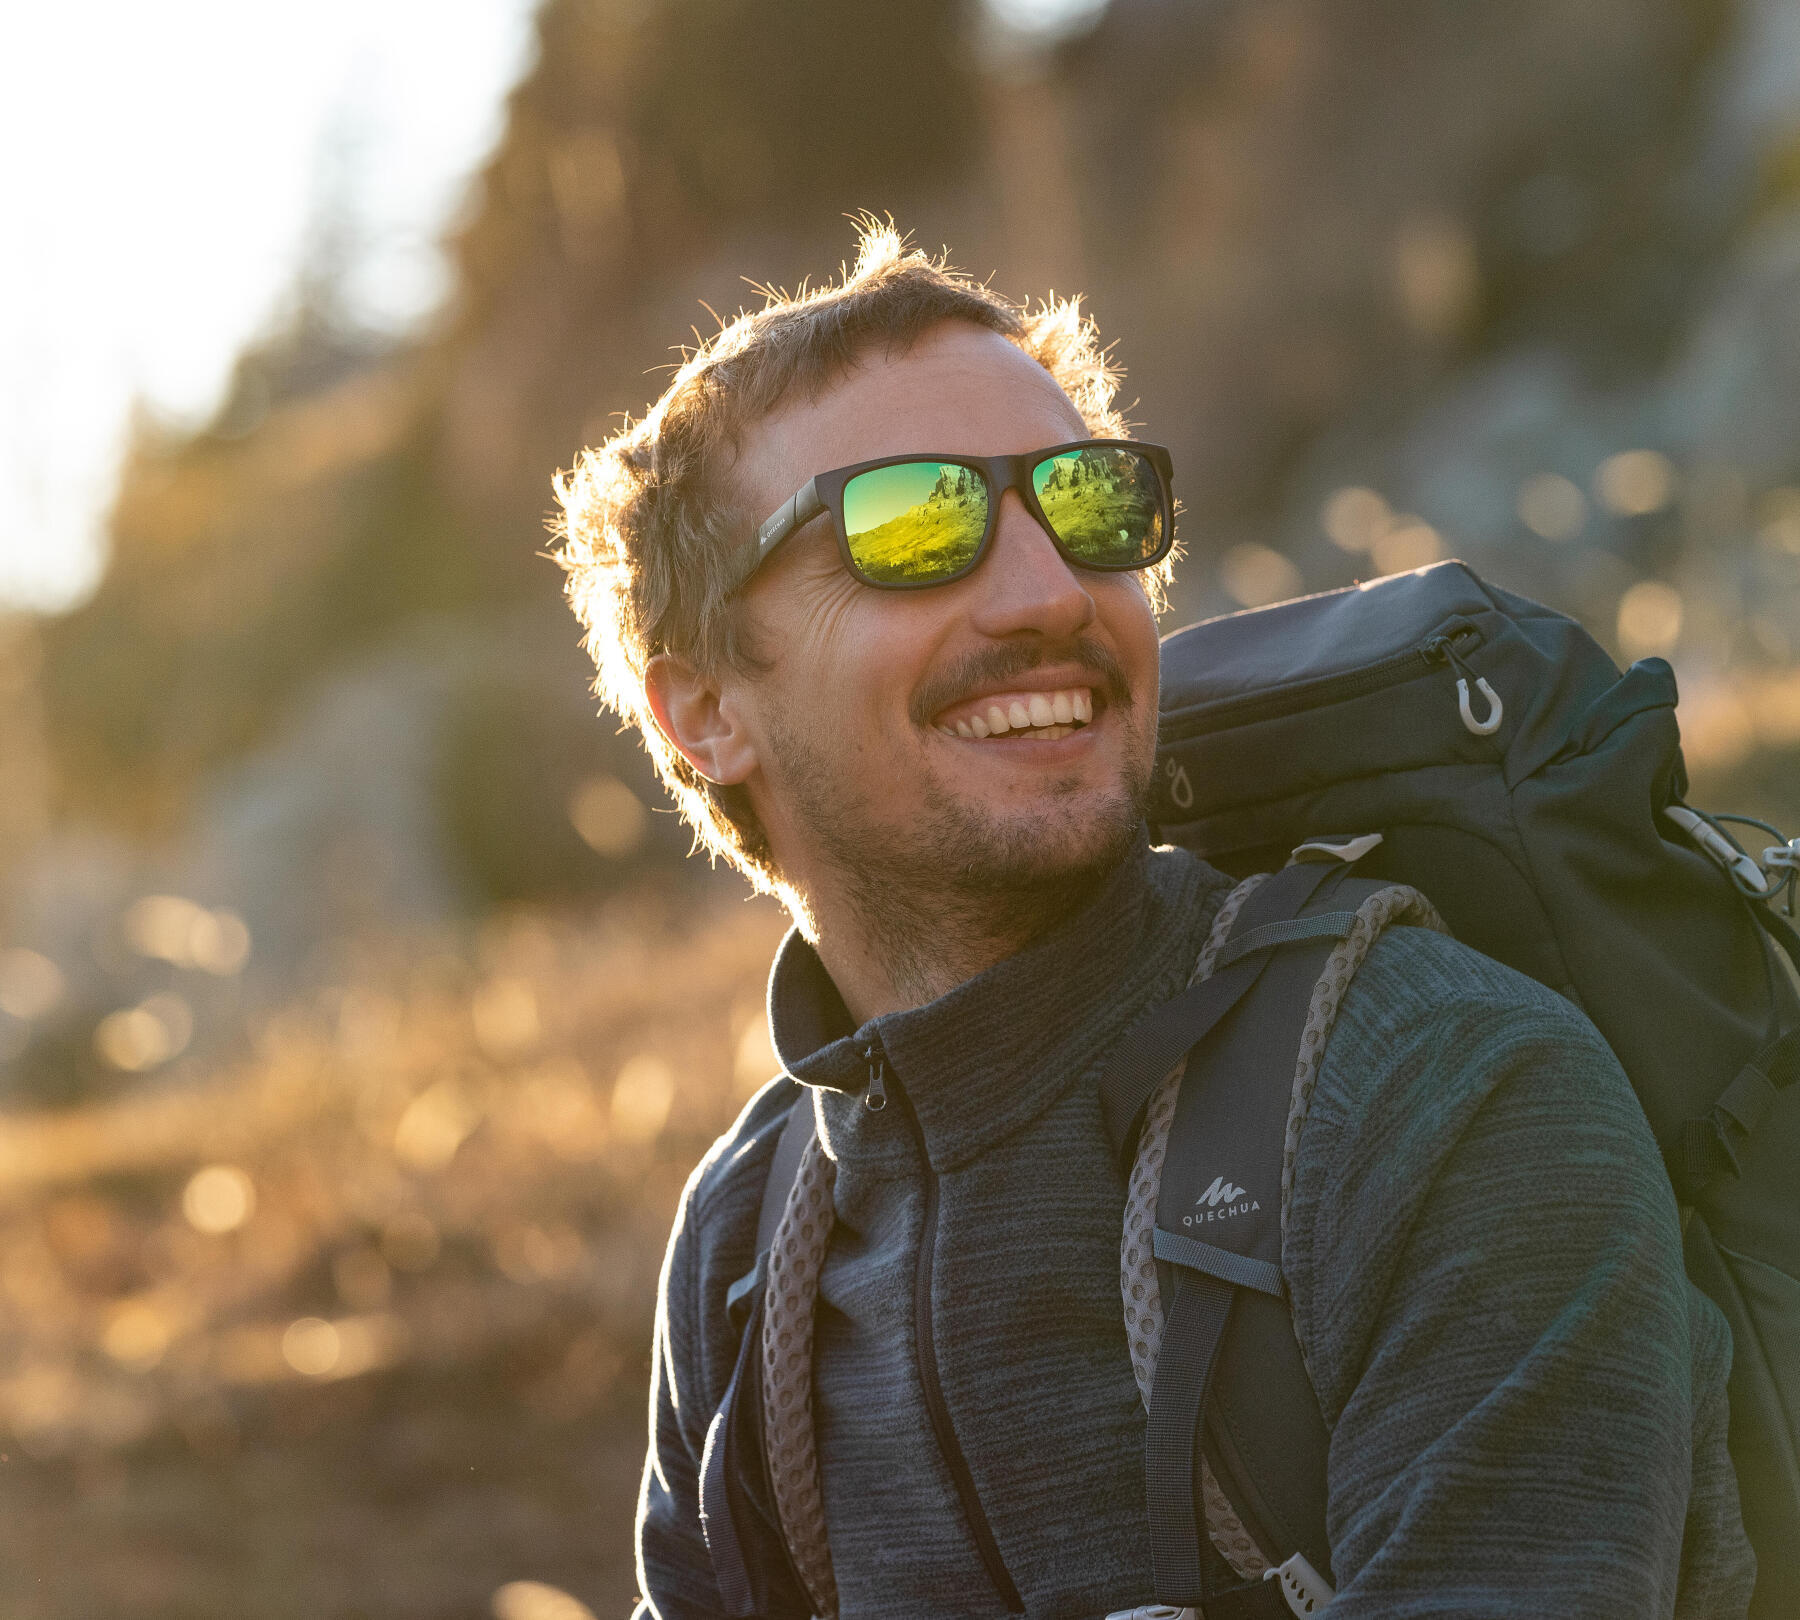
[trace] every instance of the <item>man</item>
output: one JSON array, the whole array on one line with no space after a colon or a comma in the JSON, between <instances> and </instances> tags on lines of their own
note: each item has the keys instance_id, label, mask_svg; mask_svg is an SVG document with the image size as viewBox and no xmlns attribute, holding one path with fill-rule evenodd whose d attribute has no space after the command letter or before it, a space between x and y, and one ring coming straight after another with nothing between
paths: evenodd
<instances>
[{"instance_id":1,"label":"man","mask_svg":"<svg viewBox=\"0 0 1800 1620\"><path fill-rule=\"evenodd\" d=\"M871 229L845 283L741 317L686 363L663 399L564 480L565 562L605 699L633 722L704 841L788 905L796 921L770 979L771 1034L829 1159L831 1234L819 1283L810 1398L829 1551L811 1604L850 1617L1097 1617L1151 1598L1142 1460L1145 1419L1121 1324L1119 1245L1124 1190L1103 1129L1095 1079L1122 1034L1187 982L1231 882L1186 852L1148 848L1141 817L1156 742L1158 597L1169 565L1167 485L1154 455L1081 442L1125 440L1097 335L1072 304L1026 313ZM1334 1615L1741 1616L1753 1577L1724 1440L1728 1337L1721 1317L1684 1281L1675 1204L1628 1082L1586 1018L1550 992L1436 934L1408 927L1385 934L1352 984L1326 1051L1298 1156L1283 1255L1297 1334L1332 1436L1328 1488ZM781 1080L755 1098L687 1185L661 1284L648 1461L638 1521L642 1616L725 1614L700 1521L702 1452L738 1348L725 1294L753 1264L758 1211L792 1086ZM1072 515L1077 491L1113 502L1101 530Z\"/></svg>"}]
</instances>

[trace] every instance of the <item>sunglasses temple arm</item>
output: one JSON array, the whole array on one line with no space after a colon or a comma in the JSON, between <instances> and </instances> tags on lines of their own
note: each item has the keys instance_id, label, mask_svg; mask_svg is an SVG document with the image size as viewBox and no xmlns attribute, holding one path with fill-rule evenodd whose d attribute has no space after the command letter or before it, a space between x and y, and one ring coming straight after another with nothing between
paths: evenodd
<instances>
[{"instance_id":1,"label":"sunglasses temple arm","mask_svg":"<svg viewBox=\"0 0 1800 1620\"><path fill-rule=\"evenodd\" d=\"M753 573L775 548L793 533L824 511L824 505L818 494L816 480L811 480L763 523L758 533L756 555L751 567Z\"/></svg>"}]
</instances>

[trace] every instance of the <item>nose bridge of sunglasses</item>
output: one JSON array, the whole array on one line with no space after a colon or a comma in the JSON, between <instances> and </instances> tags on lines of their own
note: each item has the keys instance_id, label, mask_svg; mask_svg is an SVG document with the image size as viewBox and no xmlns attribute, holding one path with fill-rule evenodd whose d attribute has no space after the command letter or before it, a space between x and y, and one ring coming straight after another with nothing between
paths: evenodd
<instances>
[{"instance_id":1,"label":"nose bridge of sunglasses","mask_svg":"<svg viewBox=\"0 0 1800 1620\"><path fill-rule=\"evenodd\" d=\"M1053 561L1057 568L1069 570L1074 561L1034 493L1028 496L1025 489L1015 482L1002 488L988 549L1012 554L1019 561L1018 547L1026 547L1025 556L1040 562Z\"/></svg>"}]
</instances>

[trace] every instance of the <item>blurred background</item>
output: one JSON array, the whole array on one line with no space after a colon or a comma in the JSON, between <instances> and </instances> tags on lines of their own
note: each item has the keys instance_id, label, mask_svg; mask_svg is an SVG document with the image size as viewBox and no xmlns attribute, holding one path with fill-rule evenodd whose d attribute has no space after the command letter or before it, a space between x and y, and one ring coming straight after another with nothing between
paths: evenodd
<instances>
[{"instance_id":1,"label":"blurred background","mask_svg":"<svg viewBox=\"0 0 1800 1620\"><path fill-rule=\"evenodd\" d=\"M0 65L0 172L12 217L0 251L0 1612L11 1620L572 1619L625 1612L654 1279L673 1203L692 1161L771 1068L759 997L780 914L694 859L632 742L596 713L544 529L553 471L659 392L676 346L770 284L830 275L853 246L847 212L873 208L1015 296L1082 290L1127 367L1131 418L1174 449L1187 549L1168 625L1451 557L1578 616L1621 658L1671 658L1697 801L1800 827L1800 0L984 0L322 0L301 15L211 0L37 9Z\"/></svg>"}]
</instances>

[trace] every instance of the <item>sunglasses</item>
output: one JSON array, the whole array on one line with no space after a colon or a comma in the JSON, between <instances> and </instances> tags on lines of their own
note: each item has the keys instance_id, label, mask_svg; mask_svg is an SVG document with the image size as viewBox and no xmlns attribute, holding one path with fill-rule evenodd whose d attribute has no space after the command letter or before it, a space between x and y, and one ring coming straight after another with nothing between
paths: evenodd
<instances>
[{"instance_id":1,"label":"sunglasses","mask_svg":"<svg viewBox=\"0 0 1800 1620\"><path fill-rule=\"evenodd\" d=\"M948 583L973 571L994 537L1002 493L1015 489L1067 562L1090 570L1119 571L1149 568L1168 554L1173 538L1170 454L1161 446L1134 441L1089 439L1013 456L918 455L882 458L819 474L761 525L746 581L782 542L822 512L833 517L841 557L852 576L877 589L913 589Z\"/></svg>"}]
</instances>

